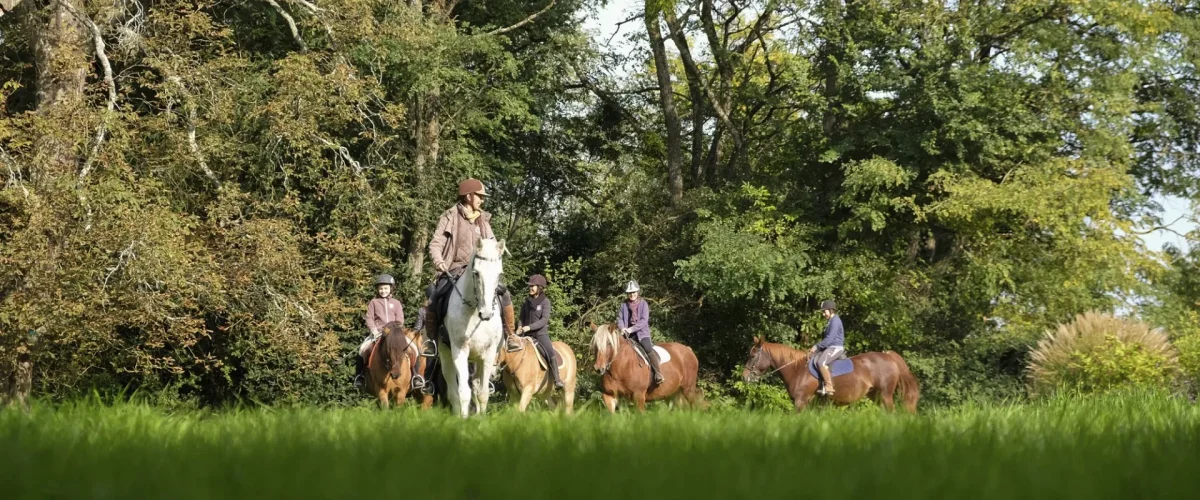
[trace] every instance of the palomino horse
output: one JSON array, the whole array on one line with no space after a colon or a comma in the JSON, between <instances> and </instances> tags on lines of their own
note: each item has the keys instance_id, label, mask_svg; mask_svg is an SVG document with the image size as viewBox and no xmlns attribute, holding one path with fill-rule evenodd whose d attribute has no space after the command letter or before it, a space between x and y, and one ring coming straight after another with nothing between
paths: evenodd
<instances>
[{"instance_id":1,"label":"palomino horse","mask_svg":"<svg viewBox=\"0 0 1200 500\"><path fill-rule=\"evenodd\" d=\"M698 361L691 348L679 343L665 343L657 345L669 353L670 360L662 363L660 367L664 380L663 384L653 385L650 368L645 360L637 353L629 340L624 339L615 323L599 326L589 323L590 328L595 332L590 346L596 358L594 369L602 375L601 384L603 400L609 411L615 413L619 396L632 399L639 411L645 411L645 402L674 397L676 402L697 406L703 402L697 386Z\"/></svg>"},{"instance_id":2,"label":"palomino horse","mask_svg":"<svg viewBox=\"0 0 1200 500\"><path fill-rule=\"evenodd\" d=\"M565 403L566 414L572 414L577 375L576 360L572 349L565 343L556 341L551 343L561 360L558 373L564 384L561 394L555 388L549 371L541 365L533 339L528 337L518 337L520 349L513 351L501 348L497 361L502 370L501 375L510 399L519 396L518 410L523 413L535 395L546 402L551 408L555 408L560 400ZM547 363L554 362L553 358L544 360Z\"/></svg>"},{"instance_id":3,"label":"palomino horse","mask_svg":"<svg viewBox=\"0 0 1200 500\"><path fill-rule=\"evenodd\" d=\"M489 395L489 382L494 374L497 354L504 337L496 291L503 268L502 264L503 242L488 238L480 240L466 268L450 293L445 317L443 321L449 338L449 348L439 348L440 365L447 385L447 396L454 411L464 418L468 416L470 408L468 403L473 391L477 414L485 414ZM468 364L472 362L478 363L470 386L466 385L469 377Z\"/></svg>"},{"instance_id":4,"label":"palomino horse","mask_svg":"<svg viewBox=\"0 0 1200 500\"><path fill-rule=\"evenodd\" d=\"M381 328L382 335L369 350L366 368L366 387L369 393L377 395L382 408L388 408L392 399L398 407L404 403L411 388L413 368L415 363L419 374L424 371L426 359L420 355L418 347L421 343L421 332L405 328L401 322L389 322ZM432 395L422 394L422 408L429 408L433 402Z\"/></svg>"},{"instance_id":5,"label":"palomino horse","mask_svg":"<svg viewBox=\"0 0 1200 500\"><path fill-rule=\"evenodd\" d=\"M893 395L898 387L902 389L904 408L914 414L920 394L917 382L904 360L894 351L864 353L851 357L854 367L852 372L833 377L834 392L833 403L843 405L850 404L868 395L872 396L889 411L894 409ZM755 338L743 374L743 380L753 382L765 375L778 372L783 380L797 411L802 411L816 393L820 382L808 371L809 352L774 343L767 343L762 336Z\"/></svg>"}]
</instances>

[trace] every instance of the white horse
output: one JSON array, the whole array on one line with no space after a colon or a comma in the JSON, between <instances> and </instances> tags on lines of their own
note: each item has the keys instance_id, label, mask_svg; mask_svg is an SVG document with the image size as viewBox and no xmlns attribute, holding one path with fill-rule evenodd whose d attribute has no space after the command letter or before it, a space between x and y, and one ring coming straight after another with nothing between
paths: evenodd
<instances>
[{"instance_id":1,"label":"white horse","mask_svg":"<svg viewBox=\"0 0 1200 500\"><path fill-rule=\"evenodd\" d=\"M496 356L504 338L499 302L496 291L503 268L502 263L504 243L493 239L481 239L468 265L450 293L444 323L449 337L450 349L438 349L443 375L447 384L447 395L455 412L465 418L469 412L469 398L473 389L477 414L485 414L489 393L489 382L495 373ZM469 377L468 364L472 362L478 363L470 388L465 382Z\"/></svg>"}]
</instances>

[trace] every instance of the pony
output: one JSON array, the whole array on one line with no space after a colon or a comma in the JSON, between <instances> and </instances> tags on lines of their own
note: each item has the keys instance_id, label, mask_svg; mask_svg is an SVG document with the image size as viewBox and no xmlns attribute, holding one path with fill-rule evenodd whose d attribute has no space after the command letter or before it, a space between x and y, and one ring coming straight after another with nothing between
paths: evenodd
<instances>
[{"instance_id":1,"label":"pony","mask_svg":"<svg viewBox=\"0 0 1200 500\"><path fill-rule=\"evenodd\" d=\"M404 403L411 388L413 370L414 364L418 374L424 371L426 360L420 353L418 347L421 343L421 332L405 328L401 322L392 321L384 325L381 330L381 335L368 352L365 374L367 392L377 396L381 407L387 409L393 399L398 407ZM433 403L432 395L422 394L422 409L428 409Z\"/></svg>"},{"instance_id":2,"label":"pony","mask_svg":"<svg viewBox=\"0 0 1200 500\"><path fill-rule=\"evenodd\" d=\"M552 408L556 408L559 402L564 403L566 414L572 414L577 378L577 365L573 350L567 344L557 341L551 343L561 361L559 368L559 374L564 384L561 394L556 391L548 369L543 367L537 352L536 343L530 337L518 337L520 347L515 350L501 349L499 353L497 363L502 369L501 375L510 399L519 398L518 410L523 413L535 395L546 402ZM545 363L555 362L551 353L545 353L551 356Z\"/></svg>"},{"instance_id":3,"label":"pony","mask_svg":"<svg viewBox=\"0 0 1200 500\"><path fill-rule=\"evenodd\" d=\"M504 337L496 291L503 268L502 255L505 250L504 242L488 238L479 241L463 273L457 280L450 294L443 323L447 332L448 348L438 348L442 373L447 386L446 394L454 412L465 418L470 414L469 400L473 393L476 413L485 414L489 395L488 382L493 378L498 353ZM469 377L468 364L477 363L474 377Z\"/></svg>"},{"instance_id":4,"label":"pony","mask_svg":"<svg viewBox=\"0 0 1200 500\"><path fill-rule=\"evenodd\" d=\"M833 403L840 405L848 405L869 395L889 411L894 411L894 395L897 388L902 389L904 409L910 413L915 413L920 393L917 381L900 355L892 351L862 353L851 358L854 365L852 372L833 377L834 392ZM782 344L766 342L763 336L754 337L742 377L747 382L754 382L766 375L778 372L793 401L796 411L802 411L815 394L819 385L818 380L808 370L809 352L792 348Z\"/></svg>"},{"instance_id":5,"label":"pony","mask_svg":"<svg viewBox=\"0 0 1200 500\"><path fill-rule=\"evenodd\" d=\"M593 367L601 376L601 391L605 405L611 413L616 413L618 398L632 399L639 412L645 412L645 402L674 398L674 402L694 407L703 403L697 384L698 361L692 349L682 344L671 342L656 345L669 353L670 360L662 363L660 367L664 380L663 384L653 385L648 363L636 350L632 341L623 337L615 323L599 326L589 322L589 327L593 332L591 350L596 360Z\"/></svg>"}]
</instances>

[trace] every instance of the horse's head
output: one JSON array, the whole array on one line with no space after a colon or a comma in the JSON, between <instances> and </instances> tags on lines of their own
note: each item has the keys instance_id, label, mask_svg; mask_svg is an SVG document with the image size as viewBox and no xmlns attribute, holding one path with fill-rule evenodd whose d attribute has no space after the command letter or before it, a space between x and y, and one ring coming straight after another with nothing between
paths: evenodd
<instances>
[{"instance_id":1,"label":"horse's head","mask_svg":"<svg viewBox=\"0 0 1200 500\"><path fill-rule=\"evenodd\" d=\"M489 238L479 240L470 266L474 285L475 303L480 318L484 320L490 320L494 312L492 299L499 284L501 274L503 270L502 255L505 251L505 242Z\"/></svg>"},{"instance_id":2,"label":"horse's head","mask_svg":"<svg viewBox=\"0 0 1200 500\"><path fill-rule=\"evenodd\" d=\"M382 327L382 336L380 340L384 347L381 351L383 366L387 367L391 379L399 379L402 374L401 366L402 362L408 354L410 340L406 335L406 329L401 322L390 322Z\"/></svg>"},{"instance_id":3,"label":"horse's head","mask_svg":"<svg viewBox=\"0 0 1200 500\"><path fill-rule=\"evenodd\" d=\"M601 375L605 374L608 370L617 354L620 344L620 337L619 332L615 324L609 324L598 326L593 323L589 323L589 326L594 333L591 343L591 350L596 360L593 368Z\"/></svg>"},{"instance_id":4,"label":"horse's head","mask_svg":"<svg viewBox=\"0 0 1200 500\"><path fill-rule=\"evenodd\" d=\"M773 361L770 355L764 347L765 341L765 336L757 336L753 338L754 343L749 351L749 357L744 366L742 377L745 382L755 382L765 373L773 367Z\"/></svg>"}]
</instances>

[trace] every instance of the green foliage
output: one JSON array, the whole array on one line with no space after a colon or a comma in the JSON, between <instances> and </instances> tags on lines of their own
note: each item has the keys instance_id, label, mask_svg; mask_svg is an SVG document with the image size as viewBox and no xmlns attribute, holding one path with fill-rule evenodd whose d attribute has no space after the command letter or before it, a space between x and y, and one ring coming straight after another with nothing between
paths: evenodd
<instances>
[{"instance_id":1,"label":"green foliage","mask_svg":"<svg viewBox=\"0 0 1200 500\"><path fill-rule=\"evenodd\" d=\"M1065 387L1087 393L1101 392L1127 386L1152 388L1169 386L1174 377L1176 368L1166 363L1163 357L1150 351L1142 344L1121 342L1115 335L1107 334L1102 348L1088 352L1074 352L1059 384Z\"/></svg>"},{"instance_id":2,"label":"green foliage","mask_svg":"<svg viewBox=\"0 0 1200 500\"><path fill-rule=\"evenodd\" d=\"M1031 394L1044 395L1063 390L1075 390L1083 392L1101 392L1126 386L1159 388L1168 386L1175 378L1178 370L1176 352L1163 332L1151 329L1140 321L1091 312L1078 316L1072 323L1061 325L1057 330L1049 332L1032 353L1028 372Z\"/></svg>"}]
</instances>

